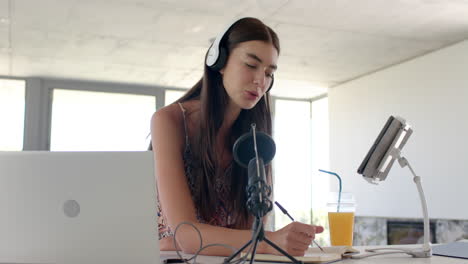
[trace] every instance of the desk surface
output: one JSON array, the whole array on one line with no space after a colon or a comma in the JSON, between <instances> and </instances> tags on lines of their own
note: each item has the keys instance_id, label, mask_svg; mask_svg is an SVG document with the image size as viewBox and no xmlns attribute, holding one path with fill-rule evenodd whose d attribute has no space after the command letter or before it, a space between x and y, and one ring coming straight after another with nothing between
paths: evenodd
<instances>
[{"instance_id":1,"label":"desk surface","mask_svg":"<svg viewBox=\"0 0 468 264\"><path fill-rule=\"evenodd\" d=\"M341 262L336 263L351 264L417 264L468 264L468 259L453 258L437 256L433 256L429 258L414 258L406 254L400 253L402 254L395 254L375 256L361 259L346 259ZM223 263L224 257L201 256L197 257L197 263L206 263L208 264ZM161 251L161 260L169 258L177 258L177 254L173 251ZM364 247L361 246L357 247L353 247L363 252L367 248L376 248L371 246ZM406 246L397 246L400 247L414 247L405 245ZM184 256L189 257L190 255L183 254ZM264 263L263 261L258 263Z\"/></svg>"}]
</instances>

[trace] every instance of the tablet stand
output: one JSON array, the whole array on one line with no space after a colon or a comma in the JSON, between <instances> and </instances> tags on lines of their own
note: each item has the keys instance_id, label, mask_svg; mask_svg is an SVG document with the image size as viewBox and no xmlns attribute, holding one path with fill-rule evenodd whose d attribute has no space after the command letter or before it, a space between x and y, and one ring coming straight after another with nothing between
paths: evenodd
<instances>
[{"instance_id":1,"label":"tablet stand","mask_svg":"<svg viewBox=\"0 0 468 264\"><path fill-rule=\"evenodd\" d=\"M423 212L424 222L424 242L422 247L413 249L392 247L388 247L368 249L366 251L374 254L370 254L359 256L354 256L351 258L361 258L373 256L378 255L400 253L405 253L417 258L426 258L432 256L432 250L430 242L429 220L428 213L427 205L422 186L421 181L421 177L416 175L414 171L405 157L401 157L399 149L393 149L390 154L392 156L397 159L399 163L402 168L407 166L411 172L413 176L413 180L416 184L420 199Z\"/></svg>"}]
</instances>

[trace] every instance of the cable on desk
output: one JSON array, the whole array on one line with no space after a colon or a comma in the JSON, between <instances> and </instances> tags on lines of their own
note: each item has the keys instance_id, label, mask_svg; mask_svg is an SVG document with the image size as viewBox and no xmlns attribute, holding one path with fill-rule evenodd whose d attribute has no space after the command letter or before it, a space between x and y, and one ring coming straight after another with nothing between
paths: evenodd
<instances>
[{"instance_id":1,"label":"cable on desk","mask_svg":"<svg viewBox=\"0 0 468 264\"><path fill-rule=\"evenodd\" d=\"M200 253L204 250L209 247L219 246L224 247L230 249L233 253L236 252L236 248L226 244L222 244L218 243L210 244L203 246L203 242L201 233L197 227L193 223L189 222L182 222L177 225L174 231L174 237L173 241L178 257L182 260L187 264L197 264L196 259ZM200 248L192 257L188 259L184 259L180 253L180 249L178 247L176 236L178 230L181 225L189 225L195 229L199 237L200 241ZM229 262L223 262L223 264L236 264L245 263L245 262L253 249L253 242L249 247L248 251L246 252L245 256L241 257L240 256L237 260L233 260ZM257 231L252 237L255 238L258 236L260 231L259 227ZM192 263L188 262L192 260L194 261ZM260 224L263 225L263 223Z\"/></svg>"}]
</instances>

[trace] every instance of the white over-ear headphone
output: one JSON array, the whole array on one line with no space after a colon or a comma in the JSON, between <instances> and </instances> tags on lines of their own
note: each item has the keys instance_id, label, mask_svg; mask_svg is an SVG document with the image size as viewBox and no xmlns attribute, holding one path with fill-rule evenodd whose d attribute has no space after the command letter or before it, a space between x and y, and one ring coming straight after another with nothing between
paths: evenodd
<instances>
[{"instance_id":1,"label":"white over-ear headphone","mask_svg":"<svg viewBox=\"0 0 468 264\"><path fill-rule=\"evenodd\" d=\"M221 46L221 42L225 36L225 35L237 22L248 17L244 17L236 20L227 26L215 39L211 45L207 53L205 63L209 68L215 71L219 71L225 66L227 58L227 52L226 48ZM268 92L270 91L273 85L274 81L274 77L272 75L272 79L269 87L267 91Z\"/></svg>"},{"instance_id":2,"label":"white over-ear headphone","mask_svg":"<svg viewBox=\"0 0 468 264\"><path fill-rule=\"evenodd\" d=\"M227 56L227 52L226 48L220 46L220 44L223 39L225 35L231 28L236 23L245 18L241 18L237 20L236 20L227 26L215 39L209 49L206 58L205 64L210 68L214 70L218 71L223 68L226 62Z\"/></svg>"}]
</instances>

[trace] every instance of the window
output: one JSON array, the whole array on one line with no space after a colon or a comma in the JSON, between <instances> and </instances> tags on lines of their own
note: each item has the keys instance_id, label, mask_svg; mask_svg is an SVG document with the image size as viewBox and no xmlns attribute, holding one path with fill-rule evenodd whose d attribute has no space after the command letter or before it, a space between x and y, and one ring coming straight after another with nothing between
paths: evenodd
<instances>
[{"instance_id":1,"label":"window","mask_svg":"<svg viewBox=\"0 0 468 264\"><path fill-rule=\"evenodd\" d=\"M174 102L180 98L186 93L185 91L175 90L166 90L165 93L165 104L166 106L173 103Z\"/></svg>"},{"instance_id":2,"label":"window","mask_svg":"<svg viewBox=\"0 0 468 264\"><path fill-rule=\"evenodd\" d=\"M328 102L328 97L310 102L294 100L276 100L275 106L274 135L277 151L274 160L274 199L284 206L295 220L300 222L324 226L328 226L327 213L325 207L329 189L329 176L318 172L318 169L329 169ZM275 207L275 225L273 229L277 230L290 223L290 219ZM316 236L316 241L323 245L329 244L329 236L328 231Z\"/></svg>"},{"instance_id":3,"label":"window","mask_svg":"<svg viewBox=\"0 0 468 264\"><path fill-rule=\"evenodd\" d=\"M25 114L25 81L23 80L0 79L0 120L1 124L0 135L0 151L21 151L23 148L24 126Z\"/></svg>"},{"instance_id":4,"label":"window","mask_svg":"<svg viewBox=\"0 0 468 264\"><path fill-rule=\"evenodd\" d=\"M283 100L276 100L275 107L274 136L277 149L274 161L274 197L290 214L297 221L307 223L311 223L311 117L311 106L309 101ZM279 229L292 221L279 210L275 207L275 229Z\"/></svg>"},{"instance_id":5,"label":"window","mask_svg":"<svg viewBox=\"0 0 468 264\"><path fill-rule=\"evenodd\" d=\"M85 91L54 89L53 93L51 127L51 139L50 150L55 151L133 151L146 150L149 144L150 124L151 117L156 109L156 98L153 96Z\"/></svg>"},{"instance_id":6,"label":"window","mask_svg":"<svg viewBox=\"0 0 468 264\"><path fill-rule=\"evenodd\" d=\"M317 242L323 245L329 244L328 219L328 213L326 207L326 203L328 198L330 187L330 175L322 173L318 171L320 169L329 170L329 127L328 104L328 97L326 97L318 100L312 101L312 127L311 131L312 139L311 149L312 155L311 159L312 171L311 176L312 180L311 185L312 197L312 223L316 225L321 225L325 227L326 231L316 237Z\"/></svg>"}]
</instances>

